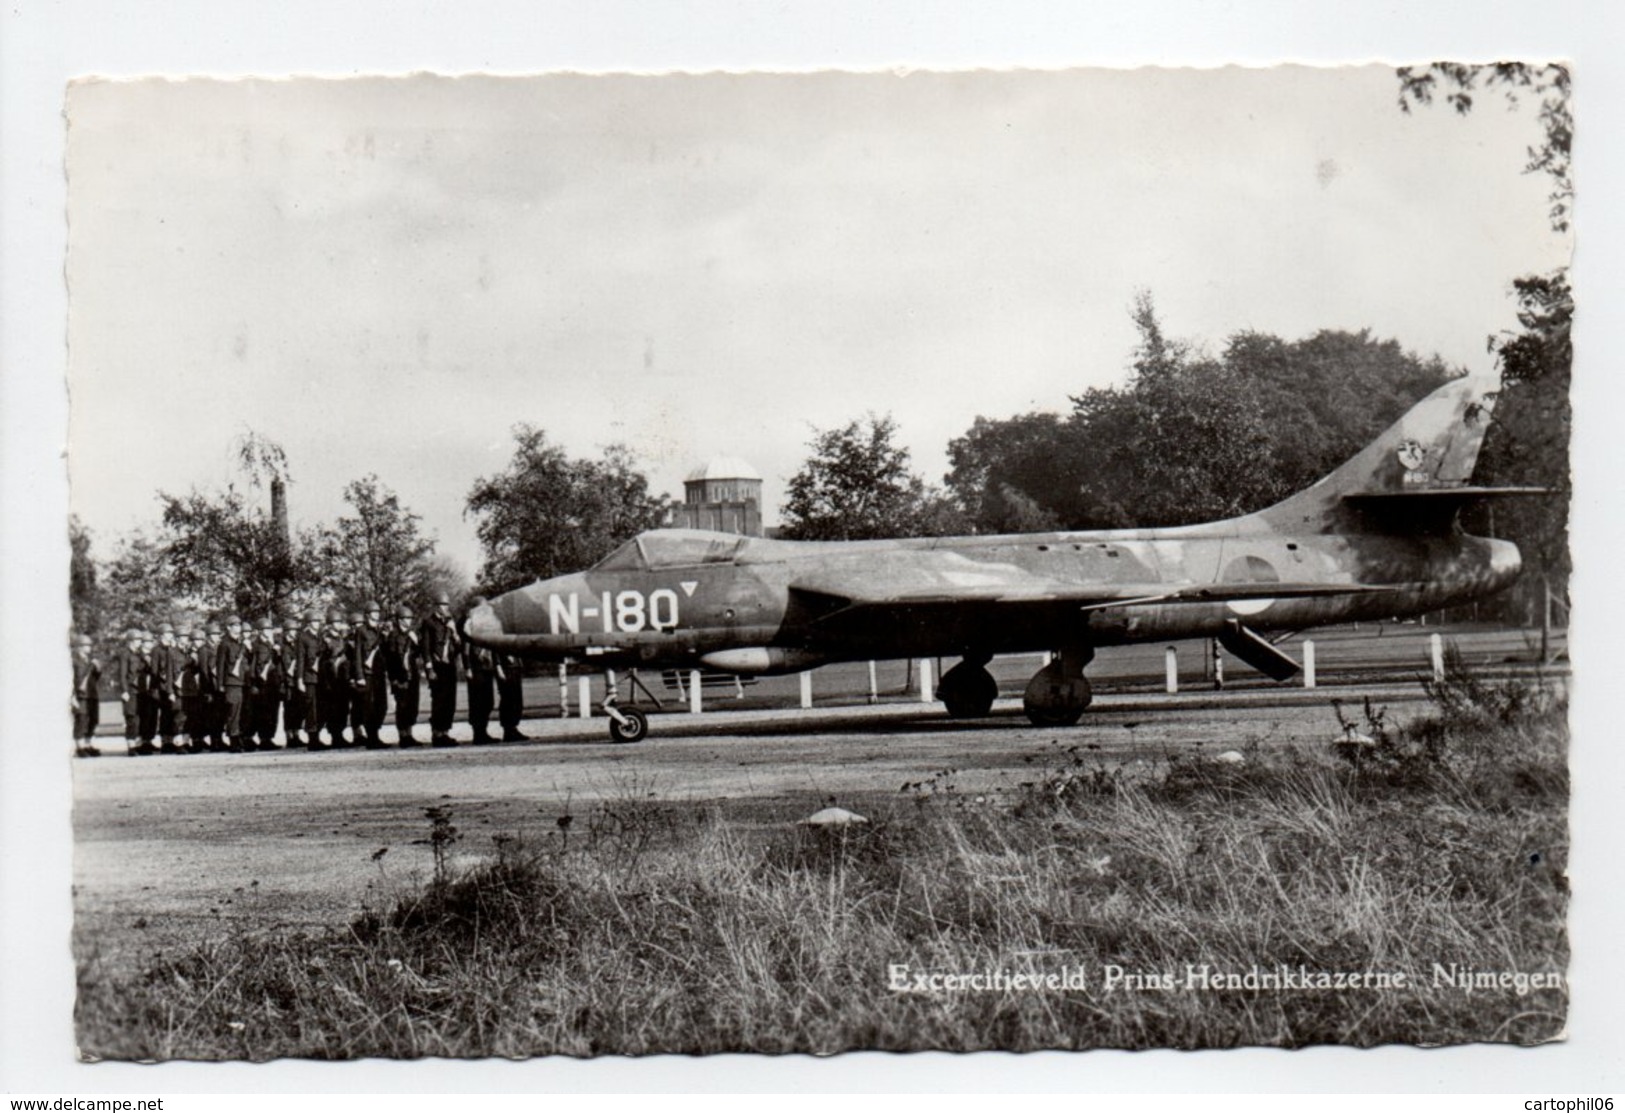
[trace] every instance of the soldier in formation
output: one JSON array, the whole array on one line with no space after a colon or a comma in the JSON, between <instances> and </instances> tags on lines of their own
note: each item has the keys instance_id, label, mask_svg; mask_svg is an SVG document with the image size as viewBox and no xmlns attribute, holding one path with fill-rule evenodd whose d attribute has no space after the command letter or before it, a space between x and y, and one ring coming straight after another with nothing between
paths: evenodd
<instances>
[{"instance_id":1,"label":"soldier in formation","mask_svg":"<svg viewBox=\"0 0 1625 1113\"><path fill-rule=\"evenodd\" d=\"M494 656L494 669L496 678L498 698L498 718L503 731L502 741L523 741L529 738L519 730L523 712L522 663L515 655L497 652Z\"/></svg>"},{"instance_id":2,"label":"soldier in formation","mask_svg":"<svg viewBox=\"0 0 1625 1113\"><path fill-rule=\"evenodd\" d=\"M449 598L442 594L420 622L408 605L396 608L386 629L381 608L375 604L348 617L309 610L288 619L284 628L270 615L249 626L238 615L201 625L159 625L156 638L146 630L131 628L107 670L119 694L127 749L130 754L275 751L279 725L287 749L383 748L381 730L393 695L395 729L402 749L425 745L416 735L421 686L429 687L430 745L456 747L451 731L456 712L458 679L466 679L467 715L475 744L523 740L523 667L519 658L467 642L453 618ZM73 638L74 689L73 710L76 753L85 757L99 754L91 741L98 725L101 663L93 658L90 638ZM490 731L493 711L501 728L500 738Z\"/></svg>"},{"instance_id":3,"label":"soldier in formation","mask_svg":"<svg viewBox=\"0 0 1625 1113\"><path fill-rule=\"evenodd\" d=\"M251 652L250 685L246 702L250 710L250 727L244 748L268 751L278 749L275 740L280 709L283 674L279 631L273 619L266 617L260 621Z\"/></svg>"},{"instance_id":4,"label":"soldier in formation","mask_svg":"<svg viewBox=\"0 0 1625 1113\"><path fill-rule=\"evenodd\" d=\"M346 657L347 639L341 616L336 612L330 612L321 636L318 663L317 700L319 709L318 716L328 731L328 745L334 748L348 748L354 743L344 734L350 708L350 692L348 666Z\"/></svg>"},{"instance_id":5,"label":"soldier in formation","mask_svg":"<svg viewBox=\"0 0 1625 1113\"><path fill-rule=\"evenodd\" d=\"M211 622L206 626L199 648L199 663L201 694L200 700L203 720L200 726L200 734L207 738L208 748L213 751L229 749L224 737L224 699L220 684L219 661L221 640L223 629L220 623Z\"/></svg>"},{"instance_id":6,"label":"soldier in formation","mask_svg":"<svg viewBox=\"0 0 1625 1113\"><path fill-rule=\"evenodd\" d=\"M473 733L473 744L488 744L494 741L489 732L489 723L494 704L494 688L496 669L496 659L493 651L483 646L470 644L466 647L465 658L468 720Z\"/></svg>"},{"instance_id":7,"label":"soldier in formation","mask_svg":"<svg viewBox=\"0 0 1625 1113\"><path fill-rule=\"evenodd\" d=\"M200 655L200 635L189 627L182 630L177 641L180 658L180 666L176 690L177 703L176 724L177 734L185 737L181 747L188 752L199 753L207 748L207 737L202 705L202 679Z\"/></svg>"},{"instance_id":8,"label":"soldier in formation","mask_svg":"<svg viewBox=\"0 0 1625 1113\"><path fill-rule=\"evenodd\" d=\"M113 678L119 691L127 753L153 752L144 746L141 733L150 672L150 666L142 647L145 637L144 631L132 629L128 632L125 647L115 656Z\"/></svg>"},{"instance_id":9,"label":"soldier in formation","mask_svg":"<svg viewBox=\"0 0 1625 1113\"><path fill-rule=\"evenodd\" d=\"M230 749L239 752L247 749L248 719L246 706L251 659L250 647L245 640L245 628L240 618L232 617L228 622L218 650L216 671L221 693L222 729Z\"/></svg>"},{"instance_id":10,"label":"soldier in formation","mask_svg":"<svg viewBox=\"0 0 1625 1113\"><path fill-rule=\"evenodd\" d=\"M383 748L380 730L387 713L387 660L381 628L381 609L374 603L368 609L365 619L357 624L349 646L350 681L356 707L352 714L352 726L367 749Z\"/></svg>"},{"instance_id":11,"label":"soldier in formation","mask_svg":"<svg viewBox=\"0 0 1625 1113\"><path fill-rule=\"evenodd\" d=\"M322 721L318 706L323 640L317 628L318 612L313 607L304 612L294 638L290 666L294 678L285 715L285 723L302 723L305 746L312 750L327 749L329 744L324 744L320 737Z\"/></svg>"},{"instance_id":12,"label":"soldier in formation","mask_svg":"<svg viewBox=\"0 0 1625 1113\"><path fill-rule=\"evenodd\" d=\"M94 744L94 735L99 724L100 706L100 663L93 655L91 638L79 634L73 641L73 692L72 701L73 725L76 757L100 757L100 751Z\"/></svg>"},{"instance_id":13,"label":"soldier in formation","mask_svg":"<svg viewBox=\"0 0 1625 1113\"><path fill-rule=\"evenodd\" d=\"M433 614L425 617L419 631L419 639L423 649L428 673L431 706L430 717L431 741L436 746L454 745L449 732L455 716L457 692L458 664L463 655L462 638L452 618L449 598L443 593L437 597Z\"/></svg>"},{"instance_id":14,"label":"soldier in formation","mask_svg":"<svg viewBox=\"0 0 1625 1113\"><path fill-rule=\"evenodd\" d=\"M423 744L414 734L419 711L420 686L424 672L423 659L418 630L414 626L411 608L404 604L397 609L393 629L384 637L388 677L394 700L398 745L407 748L417 747ZM442 744L435 737L434 744Z\"/></svg>"},{"instance_id":15,"label":"soldier in formation","mask_svg":"<svg viewBox=\"0 0 1625 1113\"><path fill-rule=\"evenodd\" d=\"M175 738L184 728L180 707L180 690L185 654L176 642L173 625L165 622L160 628L158 642L149 653L149 687L153 725L161 742L160 750L164 753L177 753ZM143 738L150 742L150 736L144 733Z\"/></svg>"}]
</instances>

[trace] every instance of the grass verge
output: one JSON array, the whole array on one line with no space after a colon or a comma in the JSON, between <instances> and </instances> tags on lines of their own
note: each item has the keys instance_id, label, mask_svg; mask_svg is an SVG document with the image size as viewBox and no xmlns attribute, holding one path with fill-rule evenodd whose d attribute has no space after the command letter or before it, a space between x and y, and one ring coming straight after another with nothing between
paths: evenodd
<instances>
[{"instance_id":1,"label":"grass verge","mask_svg":"<svg viewBox=\"0 0 1625 1113\"><path fill-rule=\"evenodd\" d=\"M435 877L334 930L231 932L121 970L82 950L77 1015L81 1053L95 1059L233 1059L839 1051L1272 1046L1541 1042L1562 1034L1568 998L1559 978L1566 969L1566 710L1545 689L1482 685L1459 671L1433 690L1434 714L1395 731L1377 708L1346 722L1347 745L1249 752L1232 761L1166 759L1149 768L1108 767L1079 747L1034 756L1032 777L1013 799L961 796L944 771L893 797L855 802L871 822L843 827L803 827L789 813L747 825L720 807L679 806L631 793L541 831L499 837L461 868L445 852L459 837L448 805L427 810ZM1358 986L1317 984L1339 974L1362 977Z\"/></svg>"}]
</instances>

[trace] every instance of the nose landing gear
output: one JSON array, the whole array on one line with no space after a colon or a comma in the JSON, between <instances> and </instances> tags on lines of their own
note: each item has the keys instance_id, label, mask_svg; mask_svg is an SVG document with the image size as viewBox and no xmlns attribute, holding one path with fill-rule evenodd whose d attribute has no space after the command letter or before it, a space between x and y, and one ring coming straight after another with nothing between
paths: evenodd
<instances>
[{"instance_id":1,"label":"nose landing gear","mask_svg":"<svg viewBox=\"0 0 1625 1113\"><path fill-rule=\"evenodd\" d=\"M611 702L605 702L601 707L609 719L609 732L613 741L620 743L634 743L642 741L648 734L648 722L646 714L637 708L618 708Z\"/></svg>"},{"instance_id":2,"label":"nose landing gear","mask_svg":"<svg viewBox=\"0 0 1625 1113\"><path fill-rule=\"evenodd\" d=\"M618 703L618 681L615 671L611 669L605 672L605 695L599 706L608 720L608 727L611 740L618 743L639 743L648 735L649 725L646 713L637 707L621 707ZM632 684L643 691L658 704L658 699L643 684L634 670L630 675Z\"/></svg>"}]
</instances>

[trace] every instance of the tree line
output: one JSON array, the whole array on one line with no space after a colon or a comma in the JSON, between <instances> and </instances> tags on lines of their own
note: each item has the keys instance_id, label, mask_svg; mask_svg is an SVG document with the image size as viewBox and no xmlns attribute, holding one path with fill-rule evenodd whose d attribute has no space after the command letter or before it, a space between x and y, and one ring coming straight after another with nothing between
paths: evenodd
<instances>
[{"instance_id":1,"label":"tree line","mask_svg":"<svg viewBox=\"0 0 1625 1113\"><path fill-rule=\"evenodd\" d=\"M1252 330L1232 334L1217 352L1167 335L1148 291L1130 309L1139 337L1124 386L1086 389L1070 398L1070 410L978 419L947 447L950 469L939 486L916 474L892 416L871 414L813 434L807 458L788 482L781 534L795 539L843 539L1173 525L1243 514L1270 504L1325 475L1457 370L1362 330L1327 329L1295 342ZM633 535L668 521L673 500L654 492L627 445L611 445L595 458L573 458L537 427L521 424L508 469L475 481L466 500L484 555L474 583L422 532L421 521L375 474L353 480L343 489L347 513L295 533L276 507L292 478L280 447L252 434L238 442L238 480L222 491L158 492L160 523L121 539L110 559L97 559L88 530L71 520L70 592L76 629L101 636L178 619L236 613L248 620L313 605L350 611L371 603L425 607L441 591L460 600L588 566ZM1572 295L1566 270L1513 280L1520 329L1488 339L1501 376L1500 396L1474 479L1485 484L1547 486L1555 496L1471 510L1468 528L1517 541L1545 599L1565 597L1569 571L1568 518ZM1571 200L1569 74L1560 66L1442 64L1398 69L1400 107L1407 113L1441 99L1465 117L1480 92L1500 92L1511 107L1536 100L1543 141L1529 149L1524 171L1549 176L1552 229L1566 230Z\"/></svg>"},{"instance_id":2,"label":"tree line","mask_svg":"<svg viewBox=\"0 0 1625 1113\"><path fill-rule=\"evenodd\" d=\"M249 622L306 610L357 612L376 604L389 613L402 604L424 614L442 593L464 607L475 593L495 594L546 575L591 564L629 537L665 523L672 501L651 491L629 448L612 444L596 459L572 459L534 426L515 427L515 454L507 470L474 482L464 512L475 519L485 558L477 582L441 553L416 514L374 473L348 482L342 491L346 510L331 521L293 529L286 514L286 489L294 480L281 447L253 433L238 444L236 476L223 490L158 491L158 523L120 538L111 557L98 558L90 531L76 518L70 518L70 599L75 630L108 640L128 630L235 615Z\"/></svg>"},{"instance_id":3,"label":"tree line","mask_svg":"<svg viewBox=\"0 0 1625 1113\"><path fill-rule=\"evenodd\" d=\"M1168 335L1147 292L1131 307L1139 338L1123 386L1087 389L1072 397L1070 411L979 418L947 447L951 468L938 486L917 475L891 415L873 415L813 433L805 461L788 482L781 537L826 540L1176 525L1249 513L1306 487L1355 453L1415 402L1460 371L1362 331L1323 330L1296 342L1250 330L1231 335L1216 354ZM252 434L239 446L239 480L220 491L158 492L160 520L155 532L136 531L105 562L94 559L89 532L73 520L71 590L76 628L91 635L233 613L251 621L312 606L350 612L374 603L425 612L439 592L465 601L591 565L637 532L667 524L674 502L653 491L629 447L612 444L596 458L573 458L537 427L521 424L507 469L475 480L465 501L485 558L472 584L422 530L420 517L374 474L344 487L345 513L326 523L290 531L276 492L293 481L280 448ZM1501 397L1480 463L1479 482L1567 488L1569 330L1573 302L1563 275L1518 280L1521 331L1493 340L1502 375ZM1566 494L1552 499L1503 504L1468 526L1518 541L1530 567L1561 593L1568 573Z\"/></svg>"}]
</instances>

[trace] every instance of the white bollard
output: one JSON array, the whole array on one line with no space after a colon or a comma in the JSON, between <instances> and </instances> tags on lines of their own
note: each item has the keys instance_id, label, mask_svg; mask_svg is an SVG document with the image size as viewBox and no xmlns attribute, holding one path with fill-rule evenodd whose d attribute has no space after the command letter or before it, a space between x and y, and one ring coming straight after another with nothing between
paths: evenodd
<instances>
[{"instance_id":1,"label":"white bollard","mask_svg":"<svg viewBox=\"0 0 1625 1113\"><path fill-rule=\"evenodd\" d=\"M929 703L933 701L933 675L931 659L919 659L920 697L922 703Z\"/></svg>"},{"instance_id":2,"label":"white bollard","mask_svg":"<svg viewBox=\"0 0 1625 1113\"><path fill-rule=\"evenodd\" d=\"M1211 641L1214 689L1222 690L1225 684L1224 675L1224 665L1219 642L1215 639Z\"/></svg>"},{"instance_id":3,"label":"white bollard","mask_svg":"<svg viewBox=\"0 0 1625 1113\"><path fill-rule=\"evenodd\" d=\"M1441 634L1435 633L1430 635L1430 652L1433 678L1435 682L1442 682L1445 674L1444 664L1443 641Z\"/></svg>"},{"instance_id":4,"label":"white bollard","mask_svg":"<svg viewBox=\"0 0 1625 1113\"><path fill-rule=\"evenodd\" d=\"M872 704L878 702L878 693L877 670L876 662L872 660L868 662L869 696L869 702Z\"/></svg>"},{"instance_id":5,"label":"white bollard","mask_svg":"<svg viewBox=\"0 0 1625 1113\"><path fill-rule=\"evenodd\" d=\"M1167 693L1174 694L1178 692L1178 674L1177 651L1175 646L1167 646L1165 653L1165 689Z\"/></svg>"},{"instance_id":6,"label":"white bollard","mask_svg":"<svg viewBox=\"0 0 1625 1113\"><path fill-rule=\"evenodd\" d=\"M558 667L560 714L561 718L569 718L569 697L568 666L561 662Z\"/></svg>"},{"instance_id":7,"label":"white bollard","mask_svg":"<svg viewBox=\"0 0 1625 1113\"><path fill-rule=\"evenodd\" d=\"M1316 666L1314 641L1305 639L1303 646L1303 686L1307 689L1312 689L1316 687Z\"/></svg>"},{"instance_id":8,"label":"white bollard","mask_svg":"<svg viewBox=\"0 0 1625 1113\"><path fill-rule=\"evenodd\" d=\"M800 706L804 709L809 709L813 706L812 699L812 672L808 670L799 674L800 692Z\"/></svg>"},{"instance_id":9,"label":"white bollard","mask_svg":"<svg viewBox=\"0 0 1625 1113\"><path fill-rule=\"evenodd\" d=\"M579 718L586 719L591 718L591 681L589 676L581 676L578 681Z\"/></svg>"},{"instance_id":10,"label":"white bollard","mask_svg":"<svg viewBox=\"0 0 1625 1113\"><path fill-rule=\"evenodd\" d=\"M689 672L689 709L691 714L702 714L702 693L701 672L696 669Z\"/></svg>"}]
</instances>

